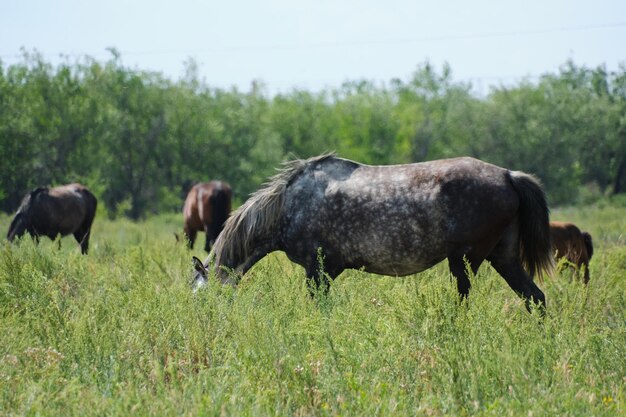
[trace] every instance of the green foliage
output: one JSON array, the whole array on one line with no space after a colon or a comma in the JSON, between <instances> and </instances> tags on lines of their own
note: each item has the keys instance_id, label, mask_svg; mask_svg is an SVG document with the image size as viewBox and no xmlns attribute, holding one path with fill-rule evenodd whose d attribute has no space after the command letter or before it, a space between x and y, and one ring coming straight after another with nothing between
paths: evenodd
<instances>
[{"instance_id":1,"label":"green foliage","mask_svg":"<svg viewBox=\"0 0 626 417\"><path fill-rule=\"evenodd\" d=\"M188 61L185 76L175 83L157 74L124 67L119 52L113 49L106 63L87 58L53 67L37 53L24 52L22 62L0 69L0 210L14 212L24 194L33 187L81 181L94 190L108 216L126 215L135 220L156 213L179 211L190 183L220 178L232 184L238 203L255 190L286 158L311 156L334 149L342 156L373 164L405 163L465 155L473 156L508 168L532 172L542 178L552 204L571 204L591 196L580 189L597 189L597 196L624 193L626 185L626 67L612 73L601 67L590 69L567 62L558 74L547 74L536 83L523 82L516 86L495 88L484 98L473 96L469 85L454 82L448 65L439 70L425 62L407 80L393 79L387 87L363 80L346 82L342 86L317 93L296 90L269 98L260 82L254 82L248 92L214 89L198 78L197 64Z\"/></svg>"},{"instance_id":2,"label":"green foliage","mask_svg":"<svg viewBox=\"0 0 626 417\"><path fill-rule=\"evenodd\" d=\"M142 223L98 217L95 221L90 254L83 257L71 237L62 239L62 247L44 238L38 247L28 238L0 248L0 415L394 415L467 415L486 416L623 415L626 410L624 384L626 325L626 242L623 235L626 215L624 207L607 205L556 210L553 217L573 221L593 235L596 246L589 287L571 279L567 271L539 284L548 297L548 317L527 313L523 304L487 264L477 272L469 300L460 302L445 263L418 275L402 278L384 277L347 270L332 284L328 297L309 298L302 269L279 254L271 255L250 270L236 290L210 281L208 287L194 295L189 288L191 253L171 235L183 224L180 215L159 216ZM6 229L11 218L0 215L0 228Z\"/></svg>"}]
</instances>

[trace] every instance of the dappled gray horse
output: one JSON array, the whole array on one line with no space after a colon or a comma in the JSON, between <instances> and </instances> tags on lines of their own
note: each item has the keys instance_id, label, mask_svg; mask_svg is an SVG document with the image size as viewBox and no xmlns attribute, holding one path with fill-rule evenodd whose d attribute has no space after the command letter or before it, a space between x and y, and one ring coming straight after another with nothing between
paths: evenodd
<instances>
[{"instance_id":1,"label":"dappled gray horse","mask_svg":"<svg viewBox=\"0 0 626 417\"><path fill-rule=\"evenodd\" d=\"M537 180L529 174L508 170L468 157L404 165L368 166L330 154L290 162L261 189L252 195L228 220L211 253L204 263L194 258L196 288L206 282L209 268L214 267L217 279L235 285L243 274L265 255L276 250L283 250L289 259L305 267L310 286L320 285L326 276L333 279L347 268L363 269L376 274L403 276L425 270L447 258L461 295L466 296L471 288L464 262L475 273L486 258L516 293L528 300L545 304L544 293L533 283L533 276L549 269L552 265L549 232L549 216L545 196ZM319 263L323 259L323 272Z\"/></svg>"},{"instance_id":2,"label":"dappled gray horse","mask_svg":"<svg viewBox=\"0 0 626 417\"><path fill-rule=\"evenodd\" d=\"M12 221L7 236L8 240L12 242L15 237L21 237L26 231L39 243L39 236L47 236L53 240L59 235L64 236L72 233L79 243L83 254L88 252L90 234L92 223L96 213L97 203L96 197L84 186L80 184L71 184L52 188L44 187L36 188L25 196Z\"/></svg>"}]
</instances>

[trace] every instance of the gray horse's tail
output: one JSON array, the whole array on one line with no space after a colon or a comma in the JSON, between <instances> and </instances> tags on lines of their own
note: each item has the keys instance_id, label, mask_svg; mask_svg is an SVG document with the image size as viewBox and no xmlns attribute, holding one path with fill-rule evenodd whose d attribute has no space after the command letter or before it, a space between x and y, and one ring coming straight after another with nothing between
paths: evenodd
<instances>
[{"instance_id":1,"label":"gray horse's tail","mask_svg":"<svg viewBox=\"0 0 626 417\"><path fill-rule=\"evenodd\" d=\"M523 265L532 278L536 274L541 278L544 273L549 273L553 266L552 250L549 227L549 211L545 194L538 179L531 175L521 172L515 171L510 173L509 178L520 199L519 215L519 234L520 254Z\"/></svg>"},{"instance_id":2,"label":"gray horse's tail","mask_svg":"<svg viewBox=\"0 0 626 417\"><path fill-rule=\"evenodd\" d=\"M582 232L582 236L587 250L588 259L591 259L594 252L593 245L593 243L591 235L587 232Z\"/></svg>"}]
</instances>

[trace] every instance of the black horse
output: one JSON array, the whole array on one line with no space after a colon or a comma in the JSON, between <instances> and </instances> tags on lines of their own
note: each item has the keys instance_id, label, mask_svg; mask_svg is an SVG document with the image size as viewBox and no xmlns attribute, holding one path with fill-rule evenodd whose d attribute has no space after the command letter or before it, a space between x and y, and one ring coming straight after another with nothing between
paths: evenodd
<instances>
[{"instance_id":1,"label":"black horse","mask_svg":"<svg viewBox=\"0 0 626 417\"><path fill-rule=\"evenodd\" d=\"M404 165L382 166L364 165L329 154L291 162L231 215L212 252L204 263L195 258L195 288L206 282L210 263L214 264L216 276L223 282L235 285L244 273L269 252L282 249L292 261L304 266L310 284L319 286L326 276L333 279L347 268L359 268L378 274L401 276L423 271L447 258L461 295L466 296L471 288L465 267L466 261L474 274L486 258L515 292L528 300L545 305L544 293L533 283L533 276L551 268L552 264L548 209L544 193L537 180L529 174L508 170L468 157ZM319 252L323 255L324 271L320 271Z\"/></svg>"},{"instance_id":2,"label":"black horse","mask_svg":"<svg viewBox=\"0 0 626 417\"><path fill-rule=\"evenodd\" d=\"M51 188L44 187L35 189L25 196L12 221L7 236L11 243L15 237L20 237L27 231L38 244L40 236L46 236L54 240L59 233L62 237L71 233L79 243L83 254L88 252L90 233L97 206L97 199L86 187L80 184L72 184Z\"/></svg>"}]
</instances>

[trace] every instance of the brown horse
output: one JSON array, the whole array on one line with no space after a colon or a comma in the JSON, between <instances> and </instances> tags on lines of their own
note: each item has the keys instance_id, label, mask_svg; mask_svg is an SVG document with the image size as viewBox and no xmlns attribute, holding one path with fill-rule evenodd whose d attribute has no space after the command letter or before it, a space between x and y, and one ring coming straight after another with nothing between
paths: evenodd
<instances>
[{"instance_id":1,"label":"brown horse","mask_svg":"<svg viewBox=\"0 0 626 417\"><path fill-rule=\"evenodd\" d=\"M459 158L404 165L384 166L368 166L328 154L305 160L292 161L230 216L212 251L204 263L195 258L194 288L202 287L208 278L208 268L212 268L221 282L236 285L242 275L269 252L282 249L292 261L304 266L312 291L328 278L333 279L347 268L363 269L376 274L403 276L425 270L447 258L461 297L469 294L470 282L466 265L475 273L486 258L514 291L527 300L543 305L546 297L533 281L533 275L550 269L552 265L548 209L544 193L536 179L525 173L507 170L472 158Z\"/></svg>"},{"instance_id":2,"label":"brown horse","mask_svg":"<svg viewBox=\"0 0 626 417\"><path fill-rule=\"evenodd\" d=\"M593 254L593 247L592 238L590 234L586 232L582 232L577 226L572 223L552 221L550 224L550 233L554 252L557 260L564 258L575 267L576 275L584 267L584 276L583 280L586 285L590 279L589 266L589 262Z\"/></svg>"},{"instance_id":3,"label":"brown horse","mask_svg":"<svg viewBox=\"0 0 626 417\"><path fill-rule=\"evenodd\" d=\"M12 221L7 236L8 240L12 242L15 237L20 237L27 231L38 244L40 236L46 236L54 240L59 233L62 237L71 233L79 243L83 254L88 252L90 233L97 206L97 199L86 187L80 184L72 184L51 188L44 187L35 189L25 196Z\"/></svg>"},{"instance_id":4,"label":"brown horse","mask_svg":"<svg viewBox=\"0 0 626 417\"><path fill-rule=\"evenodd\" d=\"M220 181L212 181L207 183L201 183L194 185L188 194L183 208L184 222L184 234L188 240L189 248L193 247L198 230L206 232L205 250L208 252L222 230L225 222L231 210L232 191L230 186L224 182Z\"/></svg>"}]
</instances>

